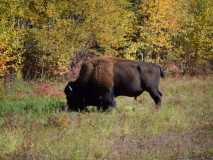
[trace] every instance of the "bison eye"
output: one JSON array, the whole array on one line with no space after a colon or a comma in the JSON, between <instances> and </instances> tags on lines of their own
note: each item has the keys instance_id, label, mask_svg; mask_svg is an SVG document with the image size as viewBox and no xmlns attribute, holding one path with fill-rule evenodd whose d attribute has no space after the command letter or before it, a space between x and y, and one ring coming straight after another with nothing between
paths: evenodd
<instances>
[{"instance_id":1,"label":"bison eye","mask_svg":"<svg viewBox=\"0 0 213 160\"><path fill-rule=\"evenodd\" d=\"M71 86L68 86L69 89L72 93L72 89L73 90Z\"/></svg>"}]
</instances>

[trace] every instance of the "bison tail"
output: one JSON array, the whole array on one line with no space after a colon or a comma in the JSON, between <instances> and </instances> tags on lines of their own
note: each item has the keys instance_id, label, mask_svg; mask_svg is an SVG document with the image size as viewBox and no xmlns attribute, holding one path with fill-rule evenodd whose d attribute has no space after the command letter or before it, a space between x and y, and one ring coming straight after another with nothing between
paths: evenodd
<instances>
[{"instance_id":1,"label":"bison tail","mask_svg":"<svg viewBox=\"0 0 213 160\"><path fill-rule=\"evenodd\" d=\"M161 66L159 66L160 70L160 76L163 78L165 78L166 75L165 72Z\"/></svg>"}]
</instances>

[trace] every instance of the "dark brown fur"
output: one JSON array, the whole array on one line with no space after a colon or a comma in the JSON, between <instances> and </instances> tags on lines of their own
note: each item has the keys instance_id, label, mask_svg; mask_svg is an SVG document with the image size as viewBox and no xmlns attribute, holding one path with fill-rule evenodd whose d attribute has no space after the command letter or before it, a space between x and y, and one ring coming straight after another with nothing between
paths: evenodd
<instances>
[{"instance_id":1,"label":"dark brown fur","mask_svg":"<svg viewBox=\"0 0 213 160\"><path fill-rule=\"evenodd\" d=\"M143 91L147 91L151 96L155 102L158 107L161 103L162 94L159 90L159 85L160 77L165 77L161 67L156 64L122 59L118 58L108 57L101 57L99 58L95 58L88 61L83 62L78 79L74 82L70 82L65 89L65 94L70 96L71 97L77 93L75 98L73 100L81 97L79 100L80 104L84 106L90 105L101 106L101 105L106 107L115 105L114 97L119 96L125 96L136 97L140 95ZM68 86L71 86L76 92L69 93ZM69 97L67 96L67 100L71 101ZM72 105L69 106L72 108Z\"/></svg>"}]
</instances>

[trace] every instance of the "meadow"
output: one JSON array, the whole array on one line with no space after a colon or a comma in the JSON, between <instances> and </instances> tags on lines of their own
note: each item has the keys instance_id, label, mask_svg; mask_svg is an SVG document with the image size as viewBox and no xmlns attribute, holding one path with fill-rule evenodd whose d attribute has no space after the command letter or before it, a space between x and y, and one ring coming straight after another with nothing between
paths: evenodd
<instances>
[{"instance_id":1,"label":"meadow","mask_svg":"<svg viewBox=\"0 0 213 160\"><path fill-rule=\"evenodd\" d=\"M140 96L136 102L133 98L121 97L117 97L117 108L109 112L97 112L95 108L90 107L88 112L77 113L75 112L65 112L60 110L66 102L63 90L66 82L31 82L15 81L6 90L3 86L3 82L0 86L0 160L209 160L213 159L213 76L197 77L167 78L162 80L160 87L164 95L161 109L158 111L155 110L153 101L147 93Z\"/></svg>"}]
</instances>

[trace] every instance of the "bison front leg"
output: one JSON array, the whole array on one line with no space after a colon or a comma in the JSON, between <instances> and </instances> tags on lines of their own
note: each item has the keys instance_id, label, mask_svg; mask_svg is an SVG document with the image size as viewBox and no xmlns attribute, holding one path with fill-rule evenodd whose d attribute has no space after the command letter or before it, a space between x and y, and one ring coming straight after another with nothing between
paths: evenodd
<instances>
[{"instance_id":1,"label":"bison front leg","mask_svg":"<svg viewBox=\"0 0 213 160\"><path fill-rule=\"evenodd\" d=\"M80 99L76 99L75 103L68 99L68 104L67 102L68 106L68 111L75 112L80 112L84 110L85 110L86 106L86 102L84 101L86 101L84 97L83 98L79 100Z\"/></svg>"},{"instance_id":2,"label":"bison front leg","mask_svg":"<svg viewBox=\"0 0 213 160\"><path fill-rule=\"evenodd\" d=\"M68 111L75 112L80 112L84 109L83 108L82 106L73 106L71 107L70 108L69 106Z\"/></svg>"},{"instance_id":3,"label":"bison front leg","mask_svg":"<svg viewBox=\"0 0 213 160\"><path fill-rule=\"evenodd\" d=\"M116 106L116 102L114 98L114 95L112 90L110 90L106 92L101 96L99 96L100 104L98 107L99 110L102 109L102 111L105 111L109 109L110 108L114 108Z\"/></svg>"},{"instance_id":4,"label":"bison front leg","mask_svg":"<svg viewBox=\"0 0 213 160\"><path fill-rule=\"evenodd\" d=\"M105 111L109 110L109 111L116 107L116 102L114 98L112 97L113 98L109 101L107 101L109 102L104 105L103 105L102 109L103 107L103 111Z\"/></svg>"}]
</instances>

